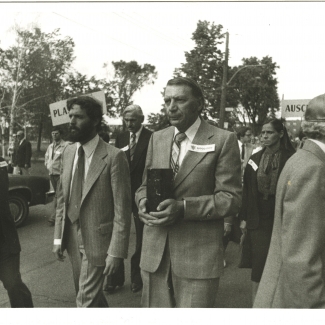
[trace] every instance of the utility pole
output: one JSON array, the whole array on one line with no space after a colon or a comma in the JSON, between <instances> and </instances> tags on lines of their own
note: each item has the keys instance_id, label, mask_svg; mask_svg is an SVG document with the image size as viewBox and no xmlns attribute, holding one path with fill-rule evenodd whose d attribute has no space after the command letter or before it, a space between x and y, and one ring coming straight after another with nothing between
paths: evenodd
<instances>
[{"instance_id":1,"label":"utility pole","mask_svg":"<svg viewBox=\"0 0 325 325\"><path fill-rule=\"evenodd\" d=\"M226 41L225 54L225 58L223 64L223 76L221 90L221 101L220 108L219 121L218 126L223 129L224 128L225 112L226 103L227 89L227 75L228 69L229 43L229 34L230 33L226 32Z\"/></svg>"}]
</instances>

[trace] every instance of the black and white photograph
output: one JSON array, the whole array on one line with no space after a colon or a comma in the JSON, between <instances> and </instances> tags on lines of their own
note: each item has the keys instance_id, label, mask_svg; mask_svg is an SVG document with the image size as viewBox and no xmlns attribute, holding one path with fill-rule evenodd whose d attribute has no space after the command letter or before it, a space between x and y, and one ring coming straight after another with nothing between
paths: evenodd
<instances>
[{"instance_id":1,"label":"black and white photograph","mask_svg":"<svg viewBox=\"0 0 325 325\"><path fill-rule=\"evenodd\" d=\"M28 316L36 308L40 310L32 323L57 324L59 311L70 324L105 324L108 318L118 324L142 323L151 324L212 322L218 316L228 322L249 322L250 316L265 323L288 319L293 323L319 322L310 309L325 309L325 62L323 53L325 34L325 2L250 2L182 1L176 2L134 1L26 2L0 2L0 306L10 324L30 323ZM76 308L110 308L109 311L93 309L82 316ZM21 308L17 319L10 318L12 308ZM189 312L175 312L170 308L192 308Z\"/></svg>"}]
</instances>

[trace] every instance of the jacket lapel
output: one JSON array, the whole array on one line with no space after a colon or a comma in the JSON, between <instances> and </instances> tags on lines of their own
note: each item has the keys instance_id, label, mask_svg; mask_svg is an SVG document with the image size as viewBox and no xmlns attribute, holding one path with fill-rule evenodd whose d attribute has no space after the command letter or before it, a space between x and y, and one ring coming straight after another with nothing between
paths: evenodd
<instances>
[{"instance_id":1,"label":"jacket lapel","mask_svg":"<svg viewBox=\"0 0 325 325\"><path fill-rule=\"evenodd\" d=\"M155 168L171 168L170 166L171 150L173 138L175 130L175 127L170 127L166 129L165 130L164 134L163 132L161 138L165 139L163 140L165 141L160 141L154 149L157 154L154 155L155 159L155 163L154 164Z\"/></svg>"},{"instance_id":2,"label":"jacket lapel","mask_svg":"<svg viewBox=\"0 0 325 325\"><path fill-rule=\"evenodd\" d=\"M75 144L68 147L67 148L64 154L65 158L63 171L61 179L63 192L65 200L65 202L69 202L69 197L70 187L72 176L74 158L76 153L76 144Z\"/></svg>"},{"instance_id":3,"label":"jacket lapel","mask_svg":"<svg viewBox=\"0 0 325 325\"><path fill-rule=\"evenodd\" d=\"M91 162L85 182L83 192L81 203L81 204L95 182L107 164L104 160L104 159L107 155L107 150L106 145L103 140L99 139L99 141L92 158Z\"/></svg>"},{"instance_id":4,"label":"jacket lapel","mask_svg":"<svg viewBox=\"0 0 325 325\"><path fill-rule=\"evenodd\" d=\"M195 167L205 156L208 152L194 152L189 150L186 154L181 165L178 173L175 179L175 188L180 185L180 184ZM210 132L205 122L201 121L201 124L193 140L192 144L199 145L206 145L211 143L211 138L215 135L211 132Z\"/></svg>"},{"instance_id":5,"label":"jacket lapel","mask_svg":"<svg viewBox=\"0 0 325 325\"><path fill-rule=\"evenodd\" d=\"M145 141L147 137L148 136L145 128L143 128L140 134L140 136L136 145L135 151L132 163L131 162L130 171L132 172L137 164L140 158L142 153L145 149L147 144L147 142Z\"/></svg>"}]
</instances>

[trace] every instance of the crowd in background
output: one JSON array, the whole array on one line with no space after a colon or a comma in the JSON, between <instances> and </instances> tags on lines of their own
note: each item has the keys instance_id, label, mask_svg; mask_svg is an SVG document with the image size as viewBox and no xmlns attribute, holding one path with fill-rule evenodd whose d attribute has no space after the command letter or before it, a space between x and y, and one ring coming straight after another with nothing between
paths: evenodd
<instances>
[{"instance_id":1,"label":"crowd in background","mask_svg":"<svg viewBox=\"0 0 325 325\"><path fill-rule=\"evenodd\" d=\"M325 308L325 229L324 208L325 186L323 174L325 167L325 95L318 96L310 102L298 140L290 138L284 124L278 119L269 120L263 125L259 137L254 137L250 127L239 127L235 133L219 129L214 122L201 120L201 113L204 107L204 93L194 80L179 77L168 81L164 94L165 107L170 127L153 133L143 125L144 117L141 106L131 105L124 109L123 118L127 129L116 137L115 148L109 144L109 134L103 130L100 104L90 97L83 96L69 102L70 130L70 142L63 142L61 128L52 128L52 142L45 153L45 162L53 189L56 193L53 212L48 222L55 226L53 252L58 260L63 261L65 249L71 262L78 307L109 307L102 290L112 293L125 282L124 260L127 256L131 217L134 221L136 232L135 252L131 259L131 289L134 293L142 290L142 307L214 307L220 279L226 265L226 250L229 239L238 242L242 246L239 267L251 269L253 307L280 308ZM172 192L154 209L149 211L148 192L150 182L148 170L171 170ZM10 143L8 151L14 174L29 175L31 146L20 130ZM19 276L20 287L26 290Z\"/></svg>"}]
</instances>

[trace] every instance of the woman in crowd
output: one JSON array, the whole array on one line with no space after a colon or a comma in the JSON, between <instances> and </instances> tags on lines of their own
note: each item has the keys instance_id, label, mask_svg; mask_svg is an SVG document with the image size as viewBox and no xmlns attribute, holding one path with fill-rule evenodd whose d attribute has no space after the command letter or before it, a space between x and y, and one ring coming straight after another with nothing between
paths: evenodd
<instances>
[{"instance_id":1,"label":"woman in crowd","mask_svg":"<svg viewBox=\"0 0 325 325\"><path fill-rule=\"evenodd\" d=\"M242 208L240 214L241 223L240 227L243 233L248 233L244 242L245 246L243 250L249 256L245 256L245 260L249 261L249 265L252 269L251 277L252 283L252 297L254 302L255 297L263 271L267 256L271 238L274 217L275 199L275 195L278 178L286 162L295 151L290 141L286 128L277 118L263 125L261 134L261 138L264 148L251 156L244 173L243 197Z\"/></svg>"}]
</instances>

